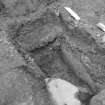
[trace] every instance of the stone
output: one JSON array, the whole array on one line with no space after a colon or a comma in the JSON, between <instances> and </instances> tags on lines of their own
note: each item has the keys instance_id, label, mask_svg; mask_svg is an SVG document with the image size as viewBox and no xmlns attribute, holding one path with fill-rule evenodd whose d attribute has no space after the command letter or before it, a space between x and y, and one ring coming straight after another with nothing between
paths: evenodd
<instances>
[{"instance_id":1,"label":"stone","mask_svg":"<svg viewBox=\"0 0 105 105\"><path fill-rule=\"evenodd\" d=\"M105 90L102 90L102 91L93 97L90 102L90 105L105 105Z\"/></svg>"},{"instance_id":2,"label":"stone","mask_svg":"<svg viewBox=\"0 0 105 105\"><path fill-rule=\"evenodd\" d=\"M79 91L77 87L74 85L64 80L57 78L53 78L55 79L51 79L50 81L47 79L46 78L47 84L47 85L49 92L51 95L52 99L56 104L57 105L81 105L80 101L76 98L76 93Z\"/></svg>"}]
</instances>

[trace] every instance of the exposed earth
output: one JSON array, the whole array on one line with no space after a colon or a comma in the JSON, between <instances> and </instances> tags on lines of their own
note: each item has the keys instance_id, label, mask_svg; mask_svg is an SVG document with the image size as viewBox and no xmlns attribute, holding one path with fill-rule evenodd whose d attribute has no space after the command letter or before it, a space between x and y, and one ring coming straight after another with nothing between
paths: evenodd
<instances>
[{"instance_id":1,"label":"exposed earth","mask_svg":"<svg viewBox=\"0 0 105 105\"><path fill-rule=\"evenodd\" d=\"M42 0L0 0L0 62L0 105L55 105L50 97L45 81L46 78L60 78L67 81L80 88L80 93L79 91L78 96L81 101L81 105L105 105L104 97L105 98L104 90L105 92L105 45L97 35L104 33L95 26L99 22L105 23L105 1L103 0ZM79 23L75 24L76 22L64 8L65 5L71 8L79 15L81 19ZM85 93L82 89L89 90Z\"/></svg>"}]
</instances>

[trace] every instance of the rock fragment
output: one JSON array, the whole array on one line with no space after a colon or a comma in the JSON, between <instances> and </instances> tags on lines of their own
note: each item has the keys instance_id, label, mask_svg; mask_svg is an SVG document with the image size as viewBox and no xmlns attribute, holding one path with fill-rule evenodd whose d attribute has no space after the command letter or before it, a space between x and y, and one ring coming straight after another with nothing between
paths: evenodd
<instances>
[{"instance_id":1,"label":"rock fragment","mask_svg":"<svg viewBox=\"0 0 105 105\"><path fill-rule=\"evenodd\" d=\"M76 98L76 93L79 92L78 88L72 84L64 80L58 78L54 78L56 79L53 79L49 82L48 82L47 86L52 98L56 105L81 105L80 101Z\"/></svg>"},{"instance_id":2,"label":"rock fragment","mask_svg":"<svg viewBox=\"0 0 105 105\"><path fill-rule=\"evenodd\" d=\"M93 97L90 102L90 105L105 105L105 90L102 90L102 91Z\"/></svg>"}]
</instances>

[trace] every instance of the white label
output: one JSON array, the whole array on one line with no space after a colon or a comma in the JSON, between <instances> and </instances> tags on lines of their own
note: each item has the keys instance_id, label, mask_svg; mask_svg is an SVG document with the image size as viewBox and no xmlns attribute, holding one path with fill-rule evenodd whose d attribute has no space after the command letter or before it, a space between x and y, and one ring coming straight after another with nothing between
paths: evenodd
<instances>
[{"instance_id":1,"label":"white label","mask_svg":"<svg viewBox=\"0 0 105 105\"><path fill-rule=\"evenodd\" d=\"M80 19L79 15L70 8L68 7L64 7L71 15L71 16L77 20L78 22Z\"/></svg>"}]
</instances>

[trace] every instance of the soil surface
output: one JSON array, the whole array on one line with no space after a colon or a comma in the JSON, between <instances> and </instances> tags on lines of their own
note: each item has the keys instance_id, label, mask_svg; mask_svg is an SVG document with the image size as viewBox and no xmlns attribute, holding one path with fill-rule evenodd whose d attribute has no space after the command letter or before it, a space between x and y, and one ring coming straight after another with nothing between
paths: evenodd
<instances>
[{"instance_id":1,"label":"soil surface","mask_svg":"<svg viewBox=\"0 0 105 105\"><path fill-rule=\"evenodd\" d=\"M0 62L1 60L0 67L0 105L53 105L51 98L49 98L49 93L46 87L45 80L47 78L61 78L72 83L73 84L78 87L84 88L88 90L88 93L80 92L79 96L83 105L88 105L92 97L96 95L97 98L99 93L104 90L105 86L105 44L102 42L100 37L96 37L100 34L105 34L95 26L99 22L105 23L105 1L103 0L69 0L0 0ZM65 5L71 8L79 15L81 19L77 25L76 22L64 8ZM91 105L95 102L92 101ZM86 97L85 99L82 97Z\"/></svg>"}]
</instances>

